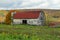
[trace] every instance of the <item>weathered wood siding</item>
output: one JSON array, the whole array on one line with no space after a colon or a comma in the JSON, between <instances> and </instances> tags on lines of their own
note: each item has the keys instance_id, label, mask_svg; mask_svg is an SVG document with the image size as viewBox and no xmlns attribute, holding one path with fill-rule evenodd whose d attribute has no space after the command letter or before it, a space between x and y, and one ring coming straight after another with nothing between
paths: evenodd
<instances>
[{"instance_id":1,"label":"weathered wood siding","mask_svg":"<svg viewBox=\"0 0 60 40\"><path fill-rule=\"evenodd\" d=\"M13 24L22 24L22 20L27 20L27 24L34 25L41 25L41 20L37 19L13 19Z\"/></svg>"}]
</instances>

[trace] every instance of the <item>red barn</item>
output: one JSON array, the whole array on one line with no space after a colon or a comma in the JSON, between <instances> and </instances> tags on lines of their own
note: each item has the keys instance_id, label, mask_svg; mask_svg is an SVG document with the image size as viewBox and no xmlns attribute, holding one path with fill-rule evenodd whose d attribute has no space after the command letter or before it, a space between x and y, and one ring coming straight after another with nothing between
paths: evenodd
<instances>
[{"instance_id":1,"label":"red barn","mask_svg":"<svg viewBox=\"0 0 60 40\"><path fill-rule=\"evenodd\" d=\"M23 12L16 12L12 14L13 24L24 24L37 25L44 25L45 17L44 12L42 11L23 11L25 12L21 11Z\"/></svg>"}]
</instances>

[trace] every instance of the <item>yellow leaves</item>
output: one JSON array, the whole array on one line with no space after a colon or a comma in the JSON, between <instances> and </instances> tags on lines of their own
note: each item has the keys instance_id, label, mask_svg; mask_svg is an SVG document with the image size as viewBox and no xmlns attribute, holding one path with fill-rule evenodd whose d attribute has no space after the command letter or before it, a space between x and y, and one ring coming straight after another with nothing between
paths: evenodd
<instances>
[{"instance_id":1,"label":"yellow leaves","mask_svg":"<svg viewBox=\"0 0 60 40\"><path fill-rule=\"evenodd\" d=\"M10 19L11 13L7 12L9 11L4 10L0 10L0 16L1 14L0 19L1 23L3 21L6 23L10 23L12 21Z\"/></svg>"},{"instance_id":2,"label":"yellow leaves","mask_svg":"<svg viewBox=\"0 0 60 40\"><path fill-rule=\"evenodd\" d=\"M7 14L8 14L8 12L4 10L0 10L0 22L4 22Z\"/></svg>"},{"instance_id":3,"label":"yellow leaves","mask_svg":"<svg viewBox=\"0 0 60 40\"><path fill-rule=\"evenodd\" d=\"M4 22L5 18L6 17L0 17L0 22Z\"/></svg>"}]
</instances>

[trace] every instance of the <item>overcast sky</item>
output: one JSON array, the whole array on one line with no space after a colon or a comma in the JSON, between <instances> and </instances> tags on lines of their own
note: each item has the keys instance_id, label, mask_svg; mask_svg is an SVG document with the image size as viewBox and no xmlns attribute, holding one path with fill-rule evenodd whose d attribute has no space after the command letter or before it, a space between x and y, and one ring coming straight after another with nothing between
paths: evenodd
<instances>
[{"instance_id":1,"label":"overcast sky","mask_svg":"<svg viewBox=\"0 0 60 40\"><path fill-rule=\"evenodd\" d=\"M40 9L44 8L42 9L60 9L60 0L0 0L0 9L14 9L18 8L23 9L32 9L30 8L36 9L36 8Z\"/></svg>"}]
</instances>

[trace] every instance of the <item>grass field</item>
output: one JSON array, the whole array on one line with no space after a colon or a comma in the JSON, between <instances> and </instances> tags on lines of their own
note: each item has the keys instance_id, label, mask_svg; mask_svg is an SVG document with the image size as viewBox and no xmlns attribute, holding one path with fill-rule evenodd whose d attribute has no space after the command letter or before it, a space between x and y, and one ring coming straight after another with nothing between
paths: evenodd
<instances>
[{"instance_id":1,"label":"grass field","mask_svg":"<svg viewBox=\"0 0 60 40\"><path fill-rule=\"evenodd\" d=\"M37 26L25 25L10 25L0 24L0 40L60 40L60 28L53 28L46 26Z\"/></svg>"}]
</instances>

